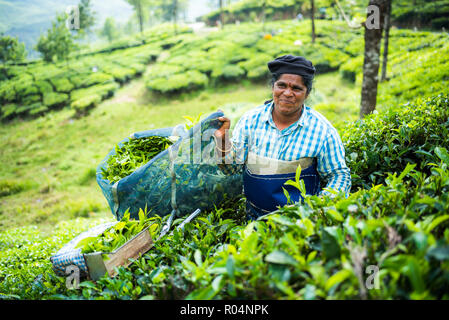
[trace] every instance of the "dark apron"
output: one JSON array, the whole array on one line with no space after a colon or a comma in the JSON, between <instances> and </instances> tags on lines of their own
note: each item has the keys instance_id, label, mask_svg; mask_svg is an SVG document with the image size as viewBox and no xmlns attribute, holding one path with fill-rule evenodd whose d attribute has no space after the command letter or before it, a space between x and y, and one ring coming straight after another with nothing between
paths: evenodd
<instances>
[{"instance_id":1,"label":"dark apron","mask_svg":"<svg viewBox=\"0 0 449 320\"><path fill-rule=\"evenodd\" d=\"M287 200L282 188L285 188L289 193L291 201L296 202L303 201L303 197L300 195L300 191L295 187L283 184L288 180L295 180L296 172L284 174L280 174L260 175L251 173L246 166L243 175L244 193L247 200L246 204L247 210L247 220L254 220L261 216L278 209L277 206L283 206L287 204ZM317 170L317 164L315 158L313 164L307 168L302 170L300 179L304 180L307 195L315 195L319 193L320 189L320 179Z\"/></svg>"}]
</instances>

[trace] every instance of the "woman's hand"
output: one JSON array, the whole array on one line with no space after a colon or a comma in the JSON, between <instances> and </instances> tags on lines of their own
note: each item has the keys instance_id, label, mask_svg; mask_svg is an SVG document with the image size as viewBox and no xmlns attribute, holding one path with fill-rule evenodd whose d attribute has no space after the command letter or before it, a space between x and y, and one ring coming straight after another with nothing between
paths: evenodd
<instances>
[{"instance_id":1,"label":"woman's hand","mask_svg":"<svg viewBox=\"0 0 449 320\"><path fill-rule=\"evenodd\" d=\"M223 153L221 155L223 158L230 149L231 144L229 140L229 131L231 124L231 122L229 118L223 117L219 117L218 120L222 122L222 123L221 127L214 132L214 135L216 139L216 148Z\"/></svg>"},{"instance_id":2,"label":"woman's hand","mask_svg":"<svg viewBox=\"0 0 449 320\"><path fill-rule=\"evenodd\" d=\"M224 143L225 141L226 135L228 134L231 124L231 122L229 118L225 117L219 117L218 120L222 122L222 126L218 129L216 130L214 134L216 138L222 140Z\"/></svg>"}]
</instances>

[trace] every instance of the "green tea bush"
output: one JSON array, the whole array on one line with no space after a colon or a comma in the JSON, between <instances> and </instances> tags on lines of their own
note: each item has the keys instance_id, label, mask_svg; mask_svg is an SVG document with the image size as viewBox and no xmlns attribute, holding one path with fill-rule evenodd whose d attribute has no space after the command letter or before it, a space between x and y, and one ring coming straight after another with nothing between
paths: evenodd
<instances>
[{"instance_id":1,"label":"green tea bush","mask_svg":"<svg viewBox=\"0 0 449 320\"><path fill-rule=\"evenodd\" d=\"M95 252L112 253L134 237L147 227L152 239L156 240L162 227L161 224L161 219L159 216L147 218L147 212L141 209L138 214L139 220L130 220L130 215L129 210L125 212L121 220L116 224L108 228L101 234L95 237L87 237L80 241L76 246L76 248L81 248L81 253L86 254Z\"/></svg>"},{"instance_id":2,"label":"green tea bush","mask_svg":"<svg viewBox=\"0 0 449 320\"><path fill-rule=\"evenodd\" d=\"M30 182L26 182L14 180L2 180L4 179L0 180L0 197L2 197L12 195L26 190L32 187L34 185Z\"/></svg>"},{"instance_id":3,"label":"green tea bush","mask_svg":"<svg viewBox=\"0 0 449 320\"><path fill-rule=\"evenodd\" d=\"M149 77L146 78L149 80L159 78L168 78L173 75L183 72L185 69L179 65L165 64L160 63L151 67L149 73Z\"/></svg>"},{"instance_id":4,"label":"green tea bush","mask_svg":"<svg viewBox=\"0 0 449 320\"><path fill-rule=\"evenodd\" d=\"M16 104L6 104L1 107L1 120L3 121L11 119L14 117L15 112L18 107Z\"/></svg>"},{"instance_id":5,"label":"green tea bush","mask_svg":"<svg viewBox=\"0 0 449 320\"><path fill-rule=\"evenodd\" d=\"M159 94L177 94L203 88L207 85L208 81L207 76L195 70L191 70L181 74L176 74L168 78L162 77L150 80L146 84L148 89L153 92Z\"/></svg>"},{"instance_id":6,"label":"green tea bush","mask_svg":"<svg viewBox=\"0 0 449 320\"><path fill-rule=\"evenodd\" d=\"M15 110L14 114L15 116L23 118L27 116L31 110L38 107L40 105L38 104L33 104L29 105L26 105L18 106Z\"/></svg>"},{"instance_id":7,"label":"green tea bush","mask_svg":"<svg viewBox=\"0 0 449 320\"><path fill-rule=\"evenodd\" d=\"M416 102L390 109L378 114L371 115L362 120L349 124L342 134L342 140L345 146L346 158L347 165L351 168L353 190L360 188L368 189L373 185L383 183L388 173L400 173L408 163L416 164L420 171L430 171L426 166L429 161L436 161L433 151L436 146L449 148L449 142L447 138L449 134L449 95L441 95L434 98L422 99Z\"/></svg>"},{"instance_id":8,"label":"green tea bush","mask_svg":"<svg viewBox=\"0 0 449 320\"><path fill-rule=\"evenodd\" d=\"M29 115L33 117L35 116L39 116L49 111L48 107L43 105L40 103L36 103L34 104L33 104L29 111Z\"/></svg>"},{"instance_id":9,"label":"green tea bush","mask_svg":"<svg viewBox=\"0 0 449 320\"><path fill-rule=\"evenodd\" d=\"M416 97L434 95L445 92L445 88L449 79L449 66L446 57L449 51L449 47L446 36L442 34L427 32L417 32L409 30L392 30L391 34L388 67L387 71L388 81L379 85L378 103L382 106L393 103L398 104L415 100ZM351 81L355 81L360 86L363 78L363 55L359 55L349 59L338 68L342 77ZM359 51L363 52L363 41L354 40L348 44L346 50L352 53Z\"/></svg>"},{"instance_id":10,"label":"green tea bush","mask_svg":"<svg viewBox=\"0 0 449 320\"><path fill-rule=\"evenodd\" d=\"M29 95L35 94L39 92L38 88L33 85L33 81L30 79L26 79L28 80L23 80L15 81L14 86L15 90L17 94L16 97L19 101L25 97Z\"/></svg>"},{"instance_id":11,"label":"green tea bush","mask_svg":"<svg viewBox=\"0 0 449 320\"><path fill-rule=\"evenodd\" d=\"M357 74L361 69L362 71L364 58L363 56L359 56L359 57L352 59L351 59L344 63L340 66L339 70L341 77L352 82L355 82Z\"/></svg>"},{"instance_id":12,"label":"green tea bush","mask_svg":"<svg viewBox=\"0 0 449 320\"><path fill-rule=\"evenodd\" d=\"M54 87L57 92L65 93L69 93L70 91L74 89L74 85L71 83L69 79L65 78L51 78L50 81Z\"/></svg>"},{"instance_id":13,"label":"green tea bush","mask_svg":"<svg viewBox=\"0 0 449 320\"><path fill-rule=\"evenodd\" d=\"M112 64L105 65L103 69L104 69L104 72L109 74L118 82L122 84L128 81L133 78L136 74L136 70L132 69L133 68L122 67L116 64Z\"/></svg>"},{"instance_id":14,"label":"green tea bush","mask_svg":"<svg viewBox=\"0 0 449 320\"><path fill-rule=\"evenodd\" d=\"M441 17L434 19L432 22L432 28L436 29L449 28L449 18L445 17Z\"/></svg>"},{"instance_id":15,"label":"green tea bush","mask_svg":"<svg viewBox=\"0 0 449 320\"><path fill-rule=\"evenodd\" d=\"M103 99L107 98L112 96L119 86L120 85L114 82L110 82L112 83L100 84L88 87L89 88L79 89L72 91L70 97L72 102L86 97L87 96L91 96L96 95Z\"/></svg>"},{"instance_id":16,"label":"green tea bush","mask_svg":"<svg viewBox=\"0 0 449 320\"><path fill-rule=\"evenodd\" d=\"M75 100L71 103L71 107L75 110L77 118L78 117L88 114L87 113L88 111L95 107L101 102L102 98L100 95L96 94L92 94L90 95L84 96Z\"/></svg>"},{"instance_id":17,"label":"green tea bush","mask_svg":"<svg viewBox=\"0 0 449 320\"><path fill-rule=\"evenodd\" d=\"M231 81L237 81L237 82L243 79L244 78L246 73L245 70L237 65L221 65L223 66L216 67L212 72L211 77L213 81L217 83Z\"/></svg>"},{"instance_id":18,"label":"green tea bush","mask_svg":"<svg viewBox=\"0 0 449 320\"><path fill-rule=\"evenodd\" d=\"M43 95L43 104L50 108L54 108L62 106L68 102L69 98L67 94L61 93L51 92L49 92Z\"/></svg>"},{"instance_id":19,"label":"green tea bush","mask_svg":"<svg viewBox=\"0 0 449 320\"><path fill-rule=\"evenodd\" d=\"M60 248L78 234L101 223L107 222L103 219L83 219L79 218L74 220L58 223L53 229L51 235L45 235L38 231L37 227L33 226L23 227L0 232L0 299L42 299L43 297L50 298L56 294L70 294L66 286L64 278L56 276L51 267L50 256L57 252ZM10 270L15 270L14 274L11 274Z\"/></svg>"},{"instance_id":20,"label":"green tea bush","mask_svg":"<svg viewBox=\"0 0 449 320\"><path fill-rule=\"evenodd\" d=\"M41 95L45 95L49 93L53 92L53 88L50 82L43 80L38 80L35 82L35 86L38 88Z\"/></svg>"},{"instance_id":21,"label":"green tea bush","mask_svg":"<svg viewBox=\"0 0 449 320\"><path fill-rule=\"evenodd\" d=\"M102 84L115 81L113 76L100 72L90 73L84 80L83 83L84 86L89 87L99 84Z\"/></svg>"},{"instance_id":22,"label":"green tea bush","mask_svg":"<svg viewBox=\"0 0 449 320\"><path fill-rule=\"evenodd\" d=\"M165 299L410 299L449 299L446 288L449 284L449 269L447 248L449 244L448 215L449 162L440 161L438 165L434 165L430 176L415 170L413 165L407 165L401 175L390 174L384 184L369 190L361 190L346 197L342 193L332 197L307 196L304 205L286 206L258 221L249 223L242 221L244 209L241 199L211 212L201 214L182 231L174 229L173 234L166 236L147 253L127 268L119 267L116 278L104 277L96 282L84 281L77 290L67 290L62 287L63 279L55 277L50 272L43 274L51 291L43 286L39 296L62 299L136 299L140 298ZM9 283L6 293L17 298L28 298L37 292ZM368 265L379 269L371 290L365 287ZM174 228L181 222L176 219ZM448 157L447 150L440 151Z\"/></svg>"},{"instance_id":23,"label":"green tea bush","mask_svg":"<svg viewBox=\"0 0 449 320\"><path fill-rule=\"evenodd\" d=\"M321 73L336 70L342 63L346 62L351 55L345 51L345 45L336 40L340 36L347 42L362 35L356 32L335 31L335 24L328 22L324 24L323 39L319 39L315 45L306 44L309 40L309 32L303 28L302 24L298 24L284 21L284 22L271 23L267 30L271 29L274 34L271 38L264 39L264 33L260 24L249 23L236 26L228 26L226 30L213 32L204 37L193 35L178 43L170 49L170 54L162 58L150 69L146 78L147 86L150 90L163 82L162 78L177 75L175 79L180 79L180 74L190 71L199 71L208 77L208 82L215 86L231 81L238 81L245 78L249 78L255 82L259 82L268 78L269 74L267 63L275 57L285 54L291 54L304 55L313 61ZM182 87L182 91L196 90L201 87L192 86L190 90ZM294 44L298 39L302 39L304 45ZM172 90L167 90L168 95ZM338 25L341 29L343 25Z\"/></svg>"},{"instance_id":24,"label":"green tea bush","mask_svg":"<svg viewBox=\"0 0 449 320\"><path fill-rule=\"evenodd\" d=\"M116 48L82 54L62 63L50 64L39 62L23 66L8 67L3 70L6 80L0 83L0 102L3 106L0 111L2 120L10 120L17 116L31 115L37 116L64 105L67 101L68 95L72 96L71 101L75 109L86 111L98 103L97 95L104 99L112 96L114 91L118 88L117 83L122 84L143 74L146 68L146 64L155 60L163 50L156 44L143 44L140 40L132 44L132 47ZM85 89L95 87L88 93L90 97L81 99L76 91L80 89ZM97 85L109 85L99 90ZM181 40L178 34L176 42ZM13 105L18 106L13 111ZM160 39L154 38L155 41Z\"/></svg>"},{"instance_id":25,"label":"green tea bush","mask_svg":"<svg viewBox=\"0 0 449 320\"><path fill-rule=\"evenodd\" d=\"M39 94L32 94L27 96L22 99L22 104L24 105L28 105L33 104L39 102L41 102L41 95Z\"/></svg>"},{"instance_id":26,"label":"green tea bush","mask_svg":"<svg viewBox=\"0 0 449 320\"><path fill-rule=\"evenodd\" d=\"M14 88L14 84L11 82L0 82L0 101L4 102L2 103L8 102L12 102L16 100L16 92Z\"/></svg>"}]
</instances>

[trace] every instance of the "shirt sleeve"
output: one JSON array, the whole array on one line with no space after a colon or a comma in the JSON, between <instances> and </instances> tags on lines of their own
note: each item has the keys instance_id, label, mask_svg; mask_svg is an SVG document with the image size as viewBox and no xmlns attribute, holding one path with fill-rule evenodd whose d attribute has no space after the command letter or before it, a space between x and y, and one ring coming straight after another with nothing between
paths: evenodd
<instances>
[{"instance_id":1,"label":"shirt sleeve","mask_svg":"<svg viewBox=\"0 0 449 320\"><path fill-rule=\"evenodd\" d=\"M351 179L350 170L347 166L345 160L345 152L343 144L337 131L333 127L327 135L323 146L318 158L317 169L321 177L328 181L326 187L338 191L344 191L347 197L349 196L351 185ZM324 190L322 190L319 195L328 194L330 193Z\"/></svg>"}]
</instances>

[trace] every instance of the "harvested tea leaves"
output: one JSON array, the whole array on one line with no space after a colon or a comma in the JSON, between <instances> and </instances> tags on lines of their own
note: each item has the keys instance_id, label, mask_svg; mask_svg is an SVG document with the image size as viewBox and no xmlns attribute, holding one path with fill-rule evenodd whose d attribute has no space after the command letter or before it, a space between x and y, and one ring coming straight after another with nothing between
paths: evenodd
<instances>
[{"instance_id":1,"label":"harvested tea leaves","mask_svg":"<svg viewBox=\"0 0 449 320\"><path fill-rule=\"evenodd\" d=\"M145 164L174 143L171 140L165 137L157 136L151 136L149 137L135 139L131 139L124 143L122 147L116 145L115 150L116 154L112 156L108 159L106 168L102 168L102 172L103 178L113 183L114 183L133 173L138 168Z\"/></svg>"}]
</instances>

